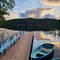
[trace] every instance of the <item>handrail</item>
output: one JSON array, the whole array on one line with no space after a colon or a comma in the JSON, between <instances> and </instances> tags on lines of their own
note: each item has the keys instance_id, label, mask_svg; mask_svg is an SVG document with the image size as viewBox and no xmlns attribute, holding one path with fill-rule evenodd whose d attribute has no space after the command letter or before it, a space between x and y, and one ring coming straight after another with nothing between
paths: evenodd
<instances>
[{"instance_id":1,"label":"handrail","mask_svg":"<svg viewBox=\"0 0 60 60\"><path fill-rule=\"evenodd\" d=\"M15 34L12 36L8 37L4 40L0 42L0 44L6 41L10 38L11 41L11 37L14 37L15 35Z\"/></svg>"}]
</instances>

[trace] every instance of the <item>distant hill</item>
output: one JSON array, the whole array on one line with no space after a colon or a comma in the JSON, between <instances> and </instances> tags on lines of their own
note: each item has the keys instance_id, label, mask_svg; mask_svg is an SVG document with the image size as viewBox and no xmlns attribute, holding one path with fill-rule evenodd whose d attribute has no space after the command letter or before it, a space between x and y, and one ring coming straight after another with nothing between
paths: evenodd
<instances>
[{"instance_id":1,"label":"distant hill","mask_svg":"<svg viewBox=\"0 0 60 60\"><path fill-rule=\"evenodd\" d=\"M2 27L14 30L18 30L31 31L35 31L46 30L44 31L51 30L49 31L53 30L57 30L60 29L60 20L50 19L37 19L29 18L27 19L17 19L6 21L4 21L0 22L0 27Z\"/></svg>"}]
</instances>

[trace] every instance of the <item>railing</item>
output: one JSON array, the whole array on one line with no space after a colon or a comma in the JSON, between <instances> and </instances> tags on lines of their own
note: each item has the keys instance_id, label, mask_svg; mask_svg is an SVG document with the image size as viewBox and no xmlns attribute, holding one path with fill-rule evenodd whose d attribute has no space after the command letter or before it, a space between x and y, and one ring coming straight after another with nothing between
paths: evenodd
<instances>
[{"instance_id":1,"label":"railing","mask_svg":"<svg viewBox=\"0 0 60 60\"><path fill-rule=\"evenodd\" d=\"M8 47L9 47L13 44L15 44L16 40L18 40L20 37L22 35L24 34L24 31L22 31L18 34L13 34L15 35L11 36L0 42L0 53L4 53ZM20 36L19 36L19 35L20 35Z\"/></svg>"}]
</instances>

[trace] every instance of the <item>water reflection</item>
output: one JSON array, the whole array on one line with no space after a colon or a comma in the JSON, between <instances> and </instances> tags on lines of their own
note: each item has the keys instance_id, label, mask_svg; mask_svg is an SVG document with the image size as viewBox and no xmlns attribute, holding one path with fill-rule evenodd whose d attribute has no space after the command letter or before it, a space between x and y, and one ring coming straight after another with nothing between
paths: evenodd
<instances>
[{"instance_id":1,"label":"water reflection","mask_svg":"<svg viewBox=\"0 0 60 60\"><path fill-rule=\"evenodd\" d=\"M59 30L54 30L56 31L34 31L34 40L49 40L58 42L59 41L60 42Z\"/></svg>"}]
</instances>

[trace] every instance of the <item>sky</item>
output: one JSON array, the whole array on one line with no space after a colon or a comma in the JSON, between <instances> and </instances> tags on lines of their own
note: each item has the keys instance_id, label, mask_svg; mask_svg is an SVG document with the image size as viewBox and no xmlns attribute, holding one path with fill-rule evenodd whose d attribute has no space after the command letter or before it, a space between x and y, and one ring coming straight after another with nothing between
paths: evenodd
<instances>
[{"instance_id":1,"label":"sky","mask_svg":"<svg viewBox=\"0 0 60 60\"><path fill-rule=\"evenodd\" d=\"M13 12L18 12L22 11L20 12L24 11L36 8L45 8L43 9L47 8L51 8L52 9L51 13L49 10L48 13L48 14L51 14L57 17L58 18L60 18L60 0L15 0L15 7L12 9L13 10L9 12L15 13ZM45 13L47 11L43 12ZM46 13L46 14L47 14L47 13Z\"/></svg>"}]
</instances>

